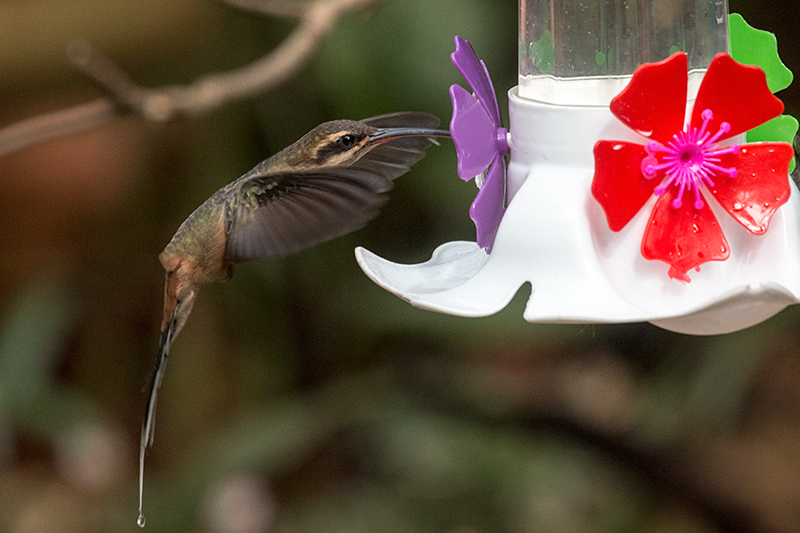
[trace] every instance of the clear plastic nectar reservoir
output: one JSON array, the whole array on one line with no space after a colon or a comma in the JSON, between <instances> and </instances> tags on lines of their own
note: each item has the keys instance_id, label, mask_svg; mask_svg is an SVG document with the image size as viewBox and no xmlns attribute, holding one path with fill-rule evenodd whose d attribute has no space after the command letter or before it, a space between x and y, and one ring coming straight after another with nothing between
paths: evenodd
<instances>
[{"instance_id":1,"label":"clear plastic nectar reservoir","mask_svg":"<svg viewBox=\"0 0 800 533\"><path fill-rule=\"evenodd\" d=\"M606 105L628 82L639 64L659 61L678 51L687 52L690 75L689 97L693 97L703 72L717 53L728 52L727 0L520 0L519 73L519 93L521 97L548 103L566 105Z\"/></svg>"}]
</instances>

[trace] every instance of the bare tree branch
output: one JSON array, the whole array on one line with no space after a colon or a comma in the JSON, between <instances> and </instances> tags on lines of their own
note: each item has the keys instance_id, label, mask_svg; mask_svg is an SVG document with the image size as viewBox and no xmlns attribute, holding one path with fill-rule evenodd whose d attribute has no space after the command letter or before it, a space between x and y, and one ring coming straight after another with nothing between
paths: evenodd
<instances>
[{"instance_id":1,"label":"bare tree branch","mask_svg":"<svg viewBox=\"0 0 800 533\"><path fill-rule=\"evenodd\" d=\"M368 7L382 0L320 0L297 2L282 0L223 0L232 6L270 16L300 18L300 24L277 48L261 58L238 69L206 75L190 84L149 88L138 85L117 65L85 41L76 41L69 46L67 52L70 61L94 79L108 92L109 96L85 104L18 122L0 129L0 156L40 142L67 135L103 124L126 112L132 112L152 122L165 122L179 115L197 115L206 113L226 103L255 96L272 89L290 79L311 57L334 27L340 17L350 11Z\"/></svg>"},{"instance_id":2,"label":"bare tree branch","mask_svg":"<svg viewBox=\"0 0 800 533\"><path fill-rule=\"evenodd\" d=\"M91 102L24 120L0 129L0 157L26 147L52 139L73 134L109 122L118 115L116 107L110 98L100 98Z\"/></svg>"},{"instance_id":3,"label":"bare tree branch","mask_svg":"<svg viewBox=\"0 0 800 533\"><path fill-rule=\"evenodd\" d=\"M306 2L287 0L221 0L234 7L244 10L269 16L280 17L298 18L302 16L307 7Z\"/></svg>"}]
</instances>

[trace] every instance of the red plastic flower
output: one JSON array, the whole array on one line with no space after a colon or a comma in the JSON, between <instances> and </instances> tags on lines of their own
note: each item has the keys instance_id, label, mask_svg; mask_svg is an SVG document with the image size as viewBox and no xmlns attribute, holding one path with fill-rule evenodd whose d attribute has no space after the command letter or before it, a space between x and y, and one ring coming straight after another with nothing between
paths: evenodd
<instances>
[{"instance_id":1,"label":"red plastic flower","mask_svg":"<svg viewBox=\"0 0 800 533\"><path fill-rule=\"evenodd\" d=\"M721 142L755 127L781 114L784 106L768 89L764 72L760 68L738 64L726 54L718 54L710 64L698 92L689 124L684 127L688 78L686 53L679 52L660 62L639 66L630 83L610 104L611 112L627 126L650 140L646 145L620 141L599 141L594 147L595 167L592 194L603 207L611 231L621 231L653 194L659 197L650 216L641 245L641 253L647 259L657 259L670 264L669 277L688 282L687 271L709 261L722 261L730 256L728 243L708 202L708 193L730 215L752 233L758 235L766 233L772 214L790 198L788 171L793 152L789 143L757 143L721 146Z\"/></svg>"}]
</instances>

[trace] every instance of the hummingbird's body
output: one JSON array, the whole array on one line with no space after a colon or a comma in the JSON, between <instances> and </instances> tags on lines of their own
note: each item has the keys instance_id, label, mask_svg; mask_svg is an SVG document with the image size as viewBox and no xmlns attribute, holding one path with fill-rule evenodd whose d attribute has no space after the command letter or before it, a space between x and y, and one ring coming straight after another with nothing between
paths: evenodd
<instances>
[{"instance_id":1,"label":"hummingbird's body","mask_svg":"<svg viewBox=\"0 0 800 533\"><path fill-rule=\"evenodd\" d=\"M434 142L434 137L449 137L449 131L433 129L440 123L437 117L423 113L395 113L358 121L343 120L324 123L287 148L260 163L249 172L216 192L187 218L161 253L159 259L166 271L163 317L159 344L140 446L140 526L145 522L142 513L142 489L145 448L153 442L156 401L170 347L189 316L199 287L207 282L228 280L232 275L235 263L256 259L283 256L359 229L376 215L386 201L394 179L405 173L411 165L424 156L424 150Z\"/></svg>"}]
</instances>

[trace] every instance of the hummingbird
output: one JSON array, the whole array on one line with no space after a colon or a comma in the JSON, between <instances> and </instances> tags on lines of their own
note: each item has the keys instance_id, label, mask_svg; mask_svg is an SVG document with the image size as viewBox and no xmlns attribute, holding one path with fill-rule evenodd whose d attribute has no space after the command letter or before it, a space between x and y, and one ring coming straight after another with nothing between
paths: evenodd
<instances>
[{"instance_id":1,"label":"hummingbird","mask_svg":"<svg viewBox=\"0 0 800 533\"><path fill-rule=\"evenodd\" d=\"M450 138L450 131L438 129L439 119L427 113L400 112L360 120L336 120L321 124L293 144L260 163L244 175L220 189L194 211L180 226L158 258L165 270L164 308L159 341L140 441L139 472L139 525L144 526L142 501L145 448L153 445L157 395L162 382L170 348L186 322L202 284L231 279L236 263L258 259L284 256L355 231L375 217L386 202L394 181L425 155L425 150L439 138Z\"/></svg>"}]
</instances>

